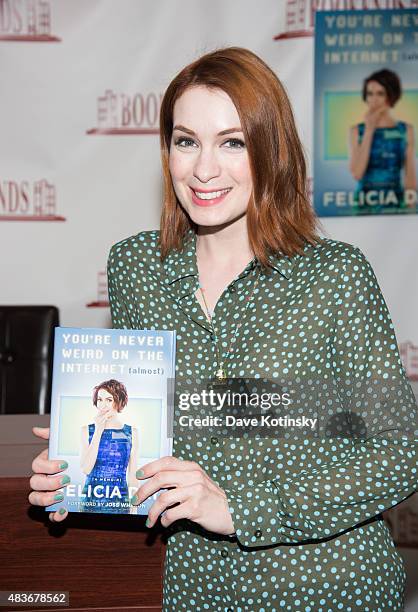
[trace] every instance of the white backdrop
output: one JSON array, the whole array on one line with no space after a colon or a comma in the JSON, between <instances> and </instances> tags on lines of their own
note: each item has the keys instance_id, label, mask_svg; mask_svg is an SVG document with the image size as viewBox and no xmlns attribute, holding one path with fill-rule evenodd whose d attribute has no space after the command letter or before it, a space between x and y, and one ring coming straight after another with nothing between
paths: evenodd
<instances>
[{"instance_id":1,"label":"white backdrop","mask_svg":"<svg viewBox=\"0 0 418 612\"><path fill-rule=\"evenodd\" d=\"M161 196L161 179L157 117L159 100L171 78L185 65L204 52L226 45L245 46L261 56L276 72L288 90L311 168L313 96L313 49L312 6L309 0L179 0L121 0L0 0L0 73L3 79L0 100L0 186L1 304L55 304L60 308L61 324L69 326L110 326L109 310L99 304L106 298L103 278L108 250L113 243L140 230L158 228ZM371 261L391 311L399 343L410 347L407 373L418 378L418 292L417 274L418 248L418 216L375 216L358 218L346 217L322 220L326 235L358 245ZM418 7L418 0L322 0L316 4L321 8L397 8Z\"/></svg>"}]
</instances>

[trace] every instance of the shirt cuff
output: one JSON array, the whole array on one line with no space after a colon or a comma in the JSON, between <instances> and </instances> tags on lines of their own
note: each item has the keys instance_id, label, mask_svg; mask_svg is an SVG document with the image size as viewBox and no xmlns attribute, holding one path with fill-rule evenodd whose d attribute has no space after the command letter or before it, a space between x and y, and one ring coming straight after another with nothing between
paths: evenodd
<instances>
[{"instance_id":1,"label":"shirt cuff","mask_svg":"<svg viewBox=\"0 0 418 612\"><path fill-rule=\"evenodd\" d=\"M242 545L248 547L273 545L280 543L281 525L284 513L277 495L277 489L271 481L266 482L250 487L244 485L233 489L224 489L236 533L236 537Z\"/></svg>"}]
</instances>

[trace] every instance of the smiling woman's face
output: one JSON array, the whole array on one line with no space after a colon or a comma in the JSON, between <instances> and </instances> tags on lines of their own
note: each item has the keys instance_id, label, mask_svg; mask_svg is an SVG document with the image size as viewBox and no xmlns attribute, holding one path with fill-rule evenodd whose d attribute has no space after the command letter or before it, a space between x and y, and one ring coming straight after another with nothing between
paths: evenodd
<instances>
[{"instance_id":1,"label":"smiling woman's face","mask_svg":"<svg viewBox=\"0 0 418 612\"><path fill-rule=\"evenodd\" d=\"M112 395L105 389L99 389L97 396L97 401L96 405L98 409L102 412L107 411L105 410L111 409L117 412L117 405Z\"/></svg>"},{"instance_id":2,"label":"smiling woman's face","mask_svg":"<svg viewBox=\"0 0 418 612\"><path fill-rule=\"evenodd\" d=\"M203 86L196 86L188 89L176 100L173 113L173 130L170 148L169 167L175 192L179 201L194 223L200 226L213 227L231 223L245 214L253 187L248 154L245 144L237 111L230 97L222 89L210 90Z\"/></svg>"}]
</instances>

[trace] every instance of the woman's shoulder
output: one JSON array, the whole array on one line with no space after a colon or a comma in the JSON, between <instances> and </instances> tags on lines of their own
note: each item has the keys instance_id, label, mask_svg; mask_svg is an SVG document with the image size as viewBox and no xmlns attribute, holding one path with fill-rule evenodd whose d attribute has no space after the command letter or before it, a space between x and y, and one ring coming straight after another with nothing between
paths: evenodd
<instances>
[{"instance_id":1,"label":"woman's shoulder","mask_svg":"<svg viewBox=\"0 0 418 612\"><path fill-rule=\"evenodd\" d=\"M338 287L345 287L354 286L358 288L377 287L378 285L375 273L367 257L360 248L350 243L324 237L319 243L307 250L304 261L300 263L302 275L310 277L314 283L320 287L321 291L332 292Z\"/></svg>"},{"instance_id":2,"label":"woman's shoulder","mask_svg":"<svg viewBox=\"0 0 418 612\"><path fill-rule=\"evenodd\" d=\"M314 261L317 268L323 268L327 270L335 270L337 273L343 271L349 265L356 265L361 267L369 265L368 261L362 250L358 246L339 240L328 238L321 238L319 242L306 250L306 254Z\"/></svg>"},{"instance_id":3,"label":"woman's shoulder","mask_svg":"<svg viewBox=\"0 0 418 612\"><path fill-rule=\"evenodd\" d=\"M145 256L149 258L159 258L160 254L159 247L159 230L152 230L148 231L144 231L124 239L116 243L111 247L109 256L118 259L125 259L141 257L142 258Z\"/></svg>"},{"instance_id":4,"label":"woman's shoulder","mask_svg":"<svg viewBox=\"0 0 418 612\"><path fill-rule=\"evenodd\" d=\"M120 270L126 272L130 271L134 274L141 269L143 275L146 270L156 273L161 269L161 264L159 244L159 236L160 232L156 230L144 231L120 241L112 246L109 253L107 267L109 275L114 275Z\"/></svg>"}]
</instances>

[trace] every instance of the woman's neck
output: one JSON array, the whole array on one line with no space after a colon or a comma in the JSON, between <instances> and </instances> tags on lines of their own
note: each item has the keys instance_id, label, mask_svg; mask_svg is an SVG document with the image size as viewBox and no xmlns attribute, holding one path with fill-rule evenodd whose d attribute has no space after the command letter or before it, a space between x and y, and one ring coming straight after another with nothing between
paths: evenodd
<instances>
[{"instance_id":1,"label":"woman's neck","mask_svg":"<svg viewBox=\"0 0 418 612\"><path fill-rule=\"evenodd\" d=\"M381 116L377 124L377 127L382 128L392 127L396 125L397 121L392 115L390 110L388 110Z\"/></svg>"},{"instance_id":2,"label":"woman's neck","mask_svg":"<svg viewBox=\"0 0 418 612\"><path fill-rule=\"evenodd\" d=\"M119 420L119 418L115 416L116 417L112 417L106 424L105 429L118 429L123 427L123 423Z\"/></svg>"},{"instance_id":3,"label":"woman's neck","mask_svg":"<svg viewBox=\"0 0 418 612\"><path fill-rule=\"evenodd\" d=\"M196 256L200 285L203 289L206 301L205 305L200 289L196 292L196 296L202 308L206 314L206 305L212 313L217 302L225 289L245 268L254 256L249 244L245 215L233 224L219 228L199 228L196 244Z\"/></svg>"},{"instance_id":4,"label":"woman's neck","mask_svg":"<svg viewBox=\"0 0 418 612\"><path fill-rule=\"evenodd\" d=\"M199 227L197 236L196 247L196 255L198 267L210 264L215 267L225 269L239 267L244 267L253 259L254 255L249 244L246 215L243 215L240 219L229 225L214 227Z\"/></svg>"}]
</instances>

